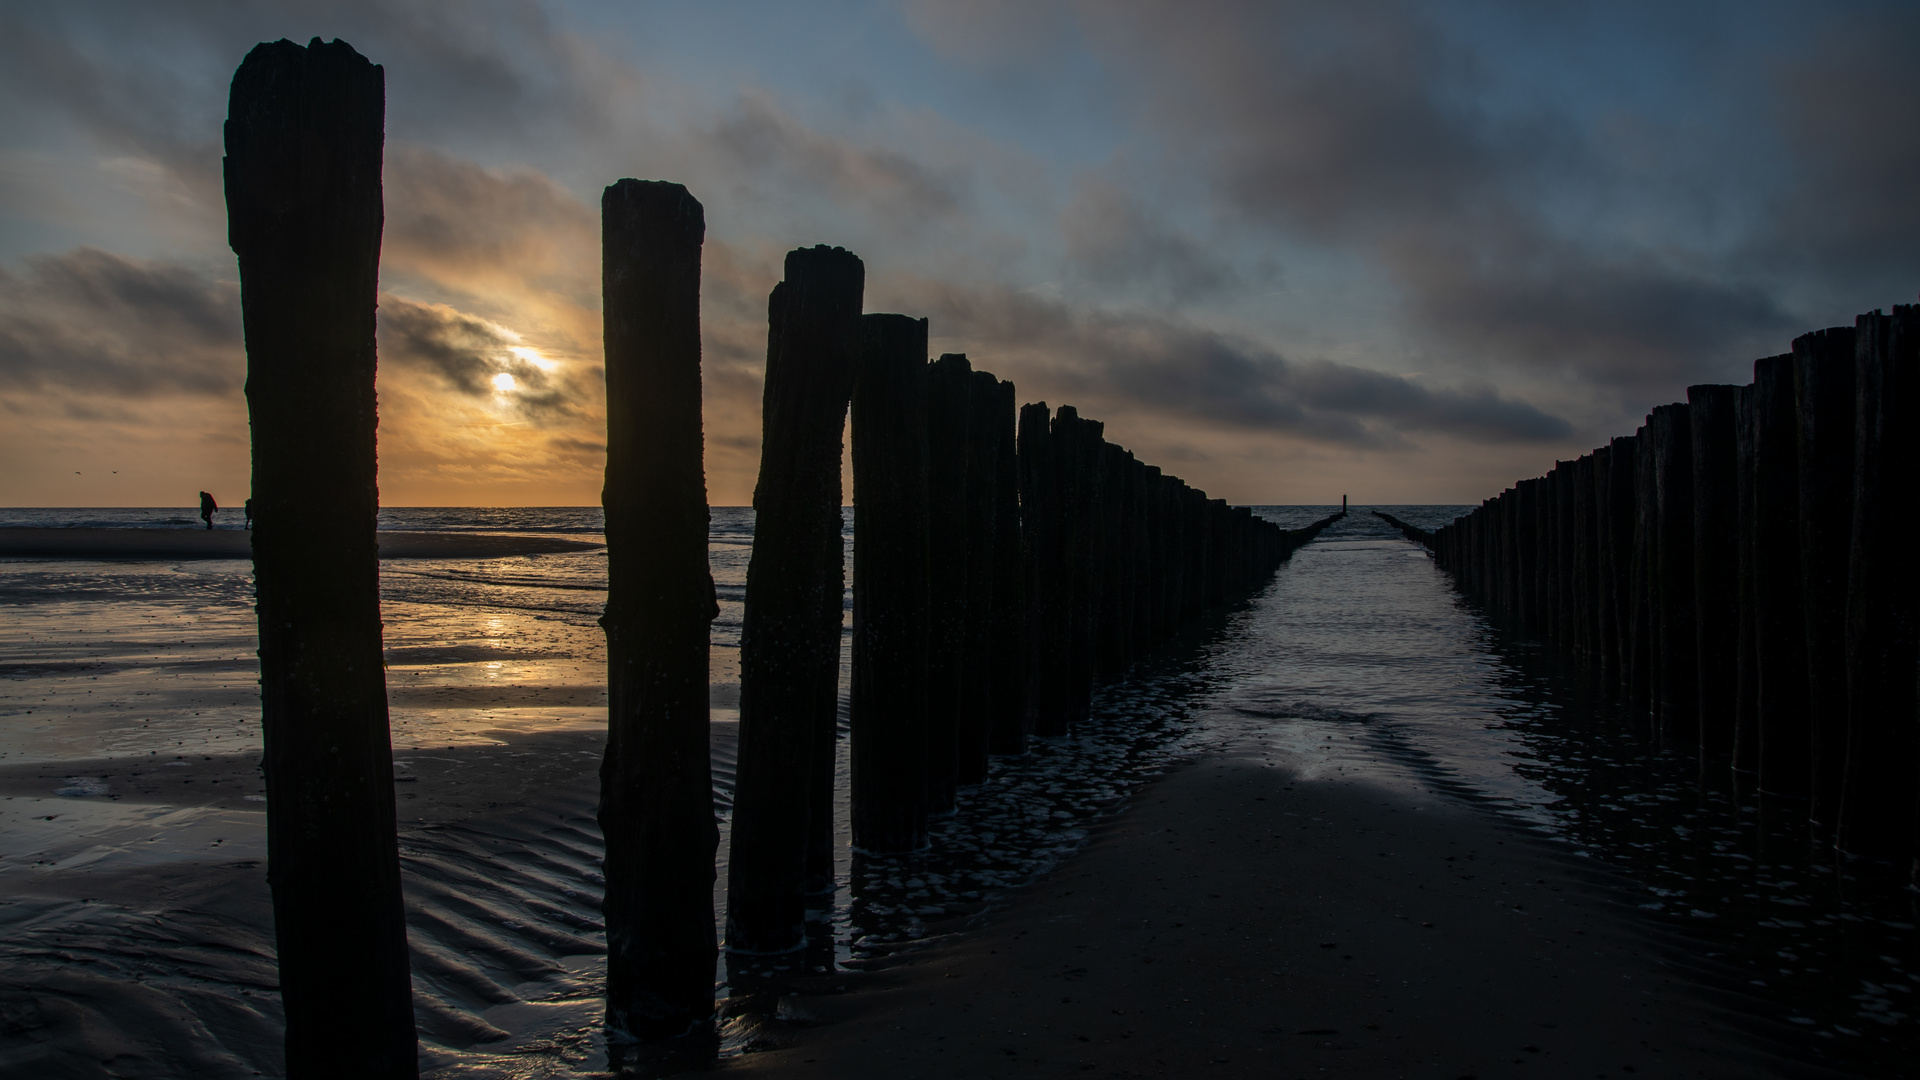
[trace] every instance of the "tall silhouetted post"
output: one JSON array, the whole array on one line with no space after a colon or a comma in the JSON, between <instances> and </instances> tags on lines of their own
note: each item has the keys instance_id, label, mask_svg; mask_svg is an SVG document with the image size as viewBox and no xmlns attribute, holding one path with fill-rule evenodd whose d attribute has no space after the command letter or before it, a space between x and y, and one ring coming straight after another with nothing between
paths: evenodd
<instances>
[{"instance_id":1,"label":"tall silhouetted post","mask_svg":"<svg viewBox=\"0 0 1920 1080\"><path fill-rule=\"evenodd\" d=\"M1639 442L1636 436L1619 436L1610 440L1606 508L1608 558L1612 566L1606 575L1610 581L1613 630L1614 683L1623 689L1630 686L1635 608L1632 586L1637 501L1634 490L1638 469Z\"/></svg>"},{"instance_id":2,"label":"tall silhouetted post","mask_svg":"<svg viewBox=\"0 0 1920 1080\"><path fill-rule=\"evenodd\" d=\"M1614 524L1612 488L1614 448L1612 444L1594 451L1591 477L1594 613L1594 645L1595 667L1602 686L1611 686L1617 683L1618 664L1617 601L1613 550L1614 540Z\"/></svg>"},{"instance_id":3,"label":"tall silhouetted post","mask_svg":"<svg viewBox=\"0 0 1920 1080\"><path fill-rule=\"evenodd\" d=\"M703 466L700 293L704 208L678 183L622 179L603 192L603 307L608 444L604 499L609 592L602 623L608 640L609 726L598 817L606 842L607 1024L611 1033L645 1041L710 1037L716 946L712 895L718 834L712 797L708 692L709 628L718 611L707 556L708 512Z\"/></svg>"},{"instance_id":4,"label":"tall silhouetted post","mask_svg":"<svg viewBox=\"0 0 1920 1080\"><path fill-rule=\"evenodd\" d=\"M1757 359L1751 392L1753 428L1753 565L1758 684L1759 787L1763 792L1791 796L1806 796L1810 782L1811 730L1807 716L1806 626L1803 611L1800 557L1798 427L1792 355Z\"/></svg>"},{"instance_id":5,"label":"tall silhouetted post","mask_svg":"<svg viewBox=\"0 0 1920 1080\"><path fill-rule=\"evenodd\" d=\"M1855 328L1838 327L1801 336L1792 343L1798 421L1801 568L1808 670L1808 700L1812 729L1811 823L1823 838L1830 837L1837 824L1847 738L1846 607L1853 513Z\"/></svg>"},{"instance_id":6,"label":"tall silhouetted post","mask_svg":"<svg viewBox=\"0 0 1920 1080\"><path fill-rule=\"evenodd\" d=\"M233 76L224 167L231 247L238 256L248 368L254 499L261 519L253 534L268 818L268 857L290 1077L415 1077L417 1050L400 882L378 590L375 307L382 226L383 72L341 41L303 47L284 40L254 48Z\"/></svg>"},{"instance_id":7,"label":"tall silhouetted post","mask_svg":"<svg viewBox=\"0 0 1920 1080\"><path fill-rule=\"evenodd\" d=\"M740 652L740 735L730 841L727 948L733 954L772 955L794 952L805 945L807 862L816 813L831 813L831 799L814 798L816 784L832 785L842 600L841 477L842 441L858 356L864 268L859 258L842 249L819 246L789 252L784 277L769 297L768 351L763 396L761 465L754 496L754 543L747 574ZM819 775L823 740L825 775Z\"/></svg>"},{"instance_id":8,"label":"tall silhouetted post","mask_svg":"<svg viewBox=\"0 0 1920 1080\"><path fill-rule=\"evenodd\" d=\"M1755 478L1753 386L1737 386L1734 398L1736 453L1737 606L1739 619L1736 646L1736 689L1733 719L1732 765L1738 789L1751 791L1759 763L1759 682L1757 592L1759 584L1755 571L1755 539L1757 524L1754 507Z\"/></svg>"},{"instance_id":9,"label":"tall silhouetted post","mask_svg":"<svg viewBox=\"0 0 1920 1080\"><path fill-rule=\"evenodd\" d=\"M992 644L993 709L989 736L991 753L999 755L1024 754L1028 733L1028 606L1016 428L1017 401L1015 384L1004 380L996 386L995 399L984 420L995 441L994 530L994 587L993 614L996 627Z\"/></svg>"},{"instance_id":10,"label":"tall silhouetted post","mask_svg":"<svg viewBox=\"0 0 1920 1080\"><path fill-rule=\"evenodd\" d=\"M1073 405L1057 407L1052 427L1052 443L1056 465L1060 563L1061 633L1064 711L1053 734L1061 733L1087 716L1093 678L1094 646L1093 621L1100 578L1095 564L1098 496L1097 455L1103 424L1081 418Z\"/></svg>"},{"instance_id":11,"label":"tall silhouetted post","mask_svg":"<svg viewBox=\"0 0 1920 1080\"><path fill-rule=\"evenodd\" d=\"M929 811L927 784L928 508L926 408L927 321L894 314L863 315L861 350L852 407L852 437L855 520L853 649L850 709L851 824L853 846L868 853L910 852L926 845Z\"/></svg>"},{"instance_id":12,"label":"tall silhouetted post","mask_svg":"<svg viewBox=\"0 0 1920 1080\"><path fill-rule=\"evenodd\" d=\"M1844 794L1840 818L1839 847L1849 853L1904 859L1914 853L1915 773L1916 646L1920 644L1920 575L1908 550L1920 528L1920 507L1912 497L1920 483L1920 433L1912 421L1920 407L1920 308L1898 305L1889 316L1876 312L1860 316L1856 323L1856 370L1857 430L1847 638L1850 717Z\"/></svg>"},{"instance_id":13,"label":"tall silhouetted post","mask_svg":"<svg viewBox=\"0 0 1920 1080\"><path fill-rule=\"evenodd\" d=\"M964 708L968 586L968 450L972 371L965 354L945 354L927 367L925 399L926 410L929 601L927 660L927 781L930 813L940 815L955 810L959 767L960 724Z\"/></svg>"},{"instance_id":14,"label":"tall silhouetted post","mask_svg":"<svg viewBox=\"0 0 1920 1080\"><path fill-rule=\"evenodd\" d=\"M998 515L995 494L999 478L1000 430L994 419L1002 396L998 379L990 372L974 371L969 384L967 467L964 535L968 550L968 565L960 708L958 718L957 782L964 787L981 783L987 777L991 723L998 699L994 670L995 652L994 636L999 627L994 607L997 586L995 562Z\"/></svg>"},{"instance_id":15,"label":"tall silhouetted post","mask_svg":"<svg viewBox=\"0 0 1920 1080\"><path fill-rule=\"evenodd\" d=\"M1737 688L1739 533L1736 470L1737 445L1735 403L1739 388L1731 385L1699 385L1688 388L1692 459L1695 648L1700 751L1704 757L1724 756L1732 752Z\"/></svg>"},{"instance_id":16,"label":"tall silhouetted post","mask_svg":"<svg viewBox=\"0 0 1920 1080\"><path fill-rule=\"evenodd\" d=\"M1686 404L1657 406L1649 424L1654 436L1656 499L1656 567L1652 581L1654 587L1657 699L1660 729L1669 746L1696 750L1700 742L1697 721L1694 567L1694 538L1690 414Z\"/></svg>"},{"instance_id":17,"label":"tall silhouetted post","mask_svg":"<svg viewBox=\"0 0 1920 1080\"><path fill-rule=\"evenodd\" d=\"M1044 401L1021 406L1018 421L1018 458L1021 510L1026 548L1026 578L1028 609L1027 732L1046 737L1065 732L1066 716L1064 563L1056 447L1051 428L1050 411Z\"/></svg>"},{"instance_id":18,"label":"tall silhouetted post","mask_svg":"<svg viewBox=\"0 0 1920 1080\"><path fill-rule=\"evenodd\" d=\"M1629 591L1630 609L1630 645L1627 661L1628 706L1647 715L1654 715L1657 708L1655 689L1654 663L1657 614L1652 604L1652 592L1657 570L1656 524L1657 490L1655 477L1656 447L1650 424L1639 428L1635 436L1634 475L1632 487L1634 499L1634 533Z\"/></svg>"}]
</instances>

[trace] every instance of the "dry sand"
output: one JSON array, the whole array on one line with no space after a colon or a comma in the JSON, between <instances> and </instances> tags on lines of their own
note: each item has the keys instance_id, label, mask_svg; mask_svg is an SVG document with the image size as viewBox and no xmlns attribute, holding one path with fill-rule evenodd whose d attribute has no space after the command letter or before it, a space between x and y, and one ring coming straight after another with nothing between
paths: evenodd
<instances>
[{"instance_id":1,"label":"dry sand","mask_svg":"<svg viewBox=\"0 0 1920 1080\"><path fill-rule=\"evenodd\" d=\"M158 529L0 528L0 557L88 559L251 559L250 532L239 530ZM394 532L379 532L379 558L487 558L586 550L605 546L597 543L555 537L446 532Z\"/></svg>"},{"instance_id":2,"label":"dry sand","mask_svg":"<svg viewBox=\"0 0 1920 1080\"><path fill-rule=\"evenodd\" d=\"M1733 977L1641 919L1610 875L1479 809L1417 791L1362 781L1301 778L1277 751L1253 741L1236 752L1208 755L1144 790L1132 808L1103 828L1084 852L971 931L877 972L824 979L780 1007L789 1021L750 1014L733 1022L733 1040L767 1048L725 1061L723 1071L745 1076L939 1078L1022 1076L1183 1077L1740 1077L1831 1074L1805 1064L1810 1048L1779 1023L1758 1018L1769 1007L1727 988Z\"/></svg>"}]
</instances>

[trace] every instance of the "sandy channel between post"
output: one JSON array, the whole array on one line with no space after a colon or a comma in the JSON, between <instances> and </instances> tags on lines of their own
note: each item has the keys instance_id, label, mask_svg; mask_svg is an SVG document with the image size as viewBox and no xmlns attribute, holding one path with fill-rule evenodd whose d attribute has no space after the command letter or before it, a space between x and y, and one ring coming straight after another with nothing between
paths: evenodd
<instances>
[{"instance_id":1,"label":"sandy channel between post","mask_svg":"<svg viewBox=\"0 0 1920 1080\"><path fill-rule=\"evenodd\" d=\"M113 559L252 559L251 532L241 530L167 529L7 528L0 528L0 558ZM478 559L591 550L606 546L602 543L547 536L452 532L385 531L378 533L380 559Z\"/></svg>"},{"instance_id":2,"label":"sandy channel between post","mask_svg":"<svg viewBox=\"0 0 1920 1080\"><path fill-rule=\"evenodd\" d=\"M1436 795L1363 781L1302 777L1280 751L1254 743L1232 753L1208 754L1150 786L1049 879L1015 895L982 926L878 971L820 979L777 1007L763 1000L733 1022L732 1041L755 1050L722 1063L725 1073L773 1078L1168 1077L1684 1077L1837 1076L1770 1006L1737 990L1732 974L1638 916L1621 882L1492 813Z\"/></svg>"}]
</instances>

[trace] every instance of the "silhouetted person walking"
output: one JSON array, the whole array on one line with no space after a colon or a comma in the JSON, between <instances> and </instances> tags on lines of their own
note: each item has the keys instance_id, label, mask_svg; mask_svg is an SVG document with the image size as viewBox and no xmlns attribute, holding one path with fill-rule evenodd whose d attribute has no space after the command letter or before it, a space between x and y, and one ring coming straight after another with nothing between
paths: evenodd
<instances>
[{"instance_id":1,"label":"silhouetted person walking","mask_svg":"<svg viewBox=\"0 0 1920 1080\"><path fill-rule=\"evenodd\" d=\"M213 530L213 517L218 508L214 499L208 492L202 491L198 494L200 498L200 515L205 523L208 530Z\"/></svg>"},{"instance_id":2,"label":"silhouetted person walking","mask_svg":"<svg viewBox=\"0 0 1920 1080\"><path fill-rule=\"evenodd\" d=\"M248 497L243 504L243 515L244 517L243 528L251 530L254 516L254 500Z\"/></svg>"}]
</instances>

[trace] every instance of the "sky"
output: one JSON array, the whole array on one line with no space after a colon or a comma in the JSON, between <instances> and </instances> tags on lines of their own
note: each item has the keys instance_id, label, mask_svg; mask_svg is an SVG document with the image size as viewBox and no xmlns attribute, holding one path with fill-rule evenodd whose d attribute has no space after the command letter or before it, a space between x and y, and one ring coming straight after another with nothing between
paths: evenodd
<instances>
[{"instance_id":1,"label":"sky","mask_svg":"<svg viewBox=\"0 0 1920 1080\"><path fill-rule=\"evenodd\" d=\"M1412 0L979 0L652 3L397 0L0 0L0 506L192 506L203 487L227 505L246 498L249 464L237 269L225 236L220 134L232 72L256 42L340 38L385 68L387 99L379 342L381 492L384 505L595 505L605 462L596 209L602 188L623 176L683 182L704 205L703 366L709 497L716 506L749 504L757 474L766 302L788 249L827 242L866 262L865 310L928 317L933 354L956 352L1017 385L1019 400L1074 405L1141 458L1235 503L1472 503L1632 429L1692 383L1749 381L1753 359L1786 351L1793 336L1913 299L1920 286L1920 4L1879 2Z\"/></svg>"}]
</instances>

